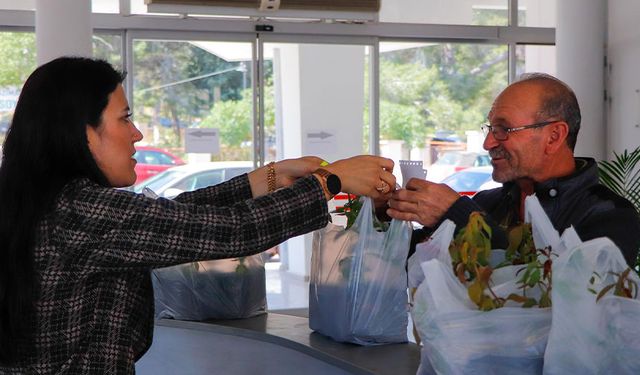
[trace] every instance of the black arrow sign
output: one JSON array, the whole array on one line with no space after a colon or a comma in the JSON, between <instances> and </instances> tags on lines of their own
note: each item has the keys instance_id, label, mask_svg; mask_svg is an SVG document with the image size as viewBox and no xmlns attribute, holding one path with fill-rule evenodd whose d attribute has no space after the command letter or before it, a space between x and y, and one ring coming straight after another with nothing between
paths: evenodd
<instances>
[{"instance_id":1,"label":"black arrow sign","mask_svg":"<svg viewBox=\"0 0 640 375\"><path fill-rule=\"evenodd\" d=\"M319 138L323 140L326 138L331 137L334 135L323 131L322 131L318 133L308 133L307 136L309 138Z\"/></svg>"},{"instance_id":2,"label":"black arrow sign","mask_svg":"<svg viewBox=\"0 0 640 375\"><path fill-rule=\"evenodd\" d=\"M189 135L192 136L200 138L206 136L216 136L217 134L217 132L215 131L197 130L198 131L190 132Z\"/></svg>"}]
</instances>

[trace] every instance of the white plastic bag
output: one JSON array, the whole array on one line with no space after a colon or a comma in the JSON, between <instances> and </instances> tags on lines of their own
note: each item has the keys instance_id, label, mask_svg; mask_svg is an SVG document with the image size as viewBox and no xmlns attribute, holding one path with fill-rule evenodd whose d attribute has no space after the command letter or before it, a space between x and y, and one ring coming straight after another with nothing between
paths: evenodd
<instances>
[{"instance_id":1,"label":"white plastic bag","mask_svg":"<svg viewBox=\"0 0 640 375\"><path fill-rule=\"evenodd\" d=\"M155 318L170 318L182 320L235 319L252 317L266 312L266 292L264 259L262 254L256 254L251 256L189 263L153 270L152 276L155 304Z\"/></svg>"},{"instance_id":2,"label":"white plastic bag","mask_svg":"<svg viewBox=\"0 0 640 375\"><path fill-rule=\"evenodd\" d=\"M428 358L429 364L422 362L418 374L436 373L441 374L502 374L507 373L538 374L542 371L544 351L551 322L551 313L549 309L512 307L505 307L486 312L479 311L476 305L469 299L466 287L454 276L450 266L437 260L431 260L422 264L427 279L417 289L412 315L423 342L423 359ZM497 285L493 288L497 295L504 297L516 292L515 283L509 281L502 285Z\"/></svg>"},{"instance_id":3,"label":"white plastic bag","mask_svg":"<svg viewBox=\"0 0 640 375\"><path fill-rule=\"evenodd\" d=\"M545 357L544 374L640 374L640 300L624 298L610 294L606 295L596 302L596 295L588 290L589 287L598 292L605 286L616 282L617 278L609 272L621 273L628 267L622 254L615 244L607 238L598 238L583 243L555 261L553 267L553 321ZM640 286L640 279L632 270L628 277ZM594 284L588 282L594 276Z\"/></svg>"},{"instance_id":4,"label":"white plastic bag","mask_svg":"<svg viewBox=\"0 0 640 375\"><path fill-rule=\"evenodd\" d=\"M410 223L393 220L387 232L377 232L373 225L372 201L365 197L358 217L352 227L346 230L342 227L330 224L325 228L314 233L309 300L309 320L310 328L341 342L349 342L365 345L406 342L407 338L408 310L406 262L411 233Z\"/></svg>"},{"instance_id":5,"label":"white plastic bag","mask_svg":"<svg viewBox=\"0 0 640 375\"><path fill-rule=\"evenodd\" d=\"M434 231L427 241L417 244L415 252L408 260L408 280L409 288L415 288L423 282L424 278L424 274L421 267L422 263L435 258L441 257L441 260L445 263L450 260L448 249L454 234L456 226L454 222L447 219Z\"/></svg>"},{"instance_id":6,"label":"white plastic bag","mask_svg":"<svg viewBox=\"0 0 640 375\"><path fill-rule=\"evenodd\" d=\"M486 312L480 311L469 298L467 288L454 275L447 247L441 246L439 250L448 254L431 254L433 259L421 264L425 280L417 289L411 313L423 343L419 374L538 374L542 373L544 353L551 324L551 310L547 308L523 308L508 302L505 307ZM564 243L553 227L536 198L532 197L526 200L527 219L531 221L534 240L537 248L550 247L563 252ZM497 296L505 298L512 293L520 293L517 282L520 277L519 271L524 265L503 267L495 270L491 277L492 289ZM576 238L567 233L565 242L570 243ZM528 291L528 296L536 297L537 288Z\"/></svg>"}]
</instances>

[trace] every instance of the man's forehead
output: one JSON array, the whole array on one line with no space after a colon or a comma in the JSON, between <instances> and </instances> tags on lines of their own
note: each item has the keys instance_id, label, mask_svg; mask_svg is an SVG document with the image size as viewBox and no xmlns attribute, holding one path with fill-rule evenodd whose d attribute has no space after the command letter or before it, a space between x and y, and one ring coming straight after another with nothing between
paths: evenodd
<instances>
[{"instance_id":1,"label":"man's forehead","mask_svg":"<svg viewBox=\"0 0 640 375\"><path fill-rule=\"evenodd\" d=\"M489 112L487 118L495 121L504 120L509 120L510 117L517 116L535 116L539 109L540 105L540 93L537 87L523 83L511 85L506 89L495 99Z\"/></svg>"}]
</instances>

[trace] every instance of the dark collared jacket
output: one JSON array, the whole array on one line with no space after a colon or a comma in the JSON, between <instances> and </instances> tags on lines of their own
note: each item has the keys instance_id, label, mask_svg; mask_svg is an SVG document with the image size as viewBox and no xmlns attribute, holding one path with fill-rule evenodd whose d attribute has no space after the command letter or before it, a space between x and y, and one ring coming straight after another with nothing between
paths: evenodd
<instances>
[{"instance_id":1,"label":"dark collared jacket","mask_svg":"<svg viewBox=\"0 0 640 375\"><path fill-rule=\"evenodd\" d=\"M597 165L593 158L576 158L576 171L571 175L546 181L535 185L535 193L555 228L560 234L572 224L583 241L605 236L609 237L621 250L628 264L634 266L640 245L640 220L637 212L630 202L614 193L599 182ZM517 223L519 217L520 191L515 183L506 183L503 187L479 192L472 198L462 197L455 202L442 219L450 219L456 223L457 229L466 226L470 212L483 210L487 215L488 223L492 226L493 234L492 240L494 248L507 248L507 239L504 229ZM413 243L422 241L431 232L430 227L415 231Z\"/></svg>"},{"instance_id":2,"label":"dark collared jacket","mask_svg":"<svg viewBox=\"0 0 640 375\"><path fill-rule=\"evenodd\" d=\"M43 218L36 233L35 266L40 291L35 301L34 346L28 350L21 343L22 359L16 367L8 368L0 366L0 374L133 374L134 362L144 354L151 343L153 328L153 294L150 273L151 269L198 260L244 256L263 251L291 237L321 228L328 223L329 215L321 185L315 177L302 178L290 187L253 200L247 175L242 175L219 185L180 195L174 200L146 198L142 195L99 186L85 179L75 180L65 187L56 201L54 210Z\"/></svg>"}]
</instances>

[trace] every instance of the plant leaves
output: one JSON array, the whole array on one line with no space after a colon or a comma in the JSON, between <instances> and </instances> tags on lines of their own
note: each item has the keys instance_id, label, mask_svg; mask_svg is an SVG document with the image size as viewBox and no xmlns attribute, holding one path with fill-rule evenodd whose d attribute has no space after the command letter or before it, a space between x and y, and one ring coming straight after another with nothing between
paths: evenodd
<instances>
[{"instance_id":1,"label":"plant leaves","mask_svg":"<svg viewBox=\"0 0 640 375\"><path fill-rule=\"evenodd\" d=\"M482 303L483 297L483 291L484 289L482 285L477 280L473 282L472 282L468 289L468 295L471 300L477 305L480 307Z\"/></svg>"}]
</instances>

